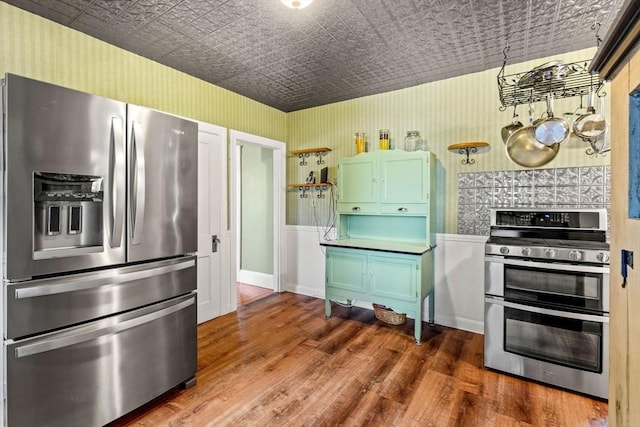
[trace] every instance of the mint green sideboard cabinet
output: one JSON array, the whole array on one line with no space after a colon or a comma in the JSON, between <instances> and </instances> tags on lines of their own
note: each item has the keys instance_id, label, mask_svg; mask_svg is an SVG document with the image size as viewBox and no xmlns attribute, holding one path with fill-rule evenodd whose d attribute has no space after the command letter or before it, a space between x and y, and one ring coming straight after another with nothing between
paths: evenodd
<instances>
[{"instance_id":1,"label":"mint green sideboard cabinet","mask_svg":"<svg viewBox=\"0 0 640 427\"><path fill-rule=\"evenodd\" d=\"M435 246L435 218L436 206L432 201L435 197L435 157L433 153L420 151L414 152L380 150L344 159L338 162L337 185L338 205L337 240L321 243L326 249L325 312L327 318L331 317L331 301L363 301L385 305L400 313L405 313L415 319L414 335L416 343L421 344L423 301L429 296L429 322L433 323L434 309L433 250Z\"/></svg>"}]
</instances>

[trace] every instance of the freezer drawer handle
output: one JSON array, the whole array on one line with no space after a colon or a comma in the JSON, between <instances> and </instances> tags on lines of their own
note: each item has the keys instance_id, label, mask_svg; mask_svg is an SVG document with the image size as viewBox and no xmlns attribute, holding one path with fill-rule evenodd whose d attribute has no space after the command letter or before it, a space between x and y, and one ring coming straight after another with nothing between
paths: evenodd
<instances>
[{"instance_id":1,"label":"freezer drawer handle","mask_svg":"<svg viewBox=\"0 0 640 427\"><path fill-rule=\"evenodd\" d=\"M181 302L163 309L113 325L97 329L93 329L81 332L70 336L66 336L62 338L48 340L15 348L15 357L20 358L62 348L88 341L93 340L106 335L115 334L156 320L174 313L194 304L194 298L192 297L187 300Z\"/></svg>"},{"instance_id":2,"label":"freezer drawer handle","mask_svg":"<svg viewBox=\"0 0 640 427\"><path fill-rule=\"evenodd\" d=\"M22 299L70 292L89 289L109 285L113 285L151 277L174 272L189 268L195 266L195 259L190 260L176 264L126 273L119 275L107 277L103 277L92 280L86 280L74 282L72 281L59 284L37 286L18 289L15 290L15 299Z\"/></svg>"}]
</instances>

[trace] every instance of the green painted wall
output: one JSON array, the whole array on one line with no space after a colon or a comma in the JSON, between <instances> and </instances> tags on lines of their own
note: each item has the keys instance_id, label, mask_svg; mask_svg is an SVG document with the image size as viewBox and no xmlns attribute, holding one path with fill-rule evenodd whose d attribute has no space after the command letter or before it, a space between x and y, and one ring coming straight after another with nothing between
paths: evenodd
<instances>
[{"instance_id":1,"label":"green painted wall","mask_svg":"<svg viewBox=\"0 0 640 427\"><path fill-rule=\"evenodd\" d=\"M496 79L499 68L421 85L405 89L289 113L288 150L327 146L333 150L325 157L331 181L336 178L336 163L342 157L355 155L354 132L363 131L368 134L370 146L376 148L379 128L390 129L392 143L401 144L408 130L419 130L428 143L429 150L435 153L439 162L438 174L439 184L438 200L441 216L438 220L438 232L456 233L457 216L457 177L459 172L467 172L522 169L507 158L500 134L501 127L510 123L513 109L501 112ZM290 190L287 196L287 224L312 225L317 223L315 211L319 214L321 224L325 224L329 207L329 199L299 198L296 190ZM587 143L572 138L569 144L562 148L555 160L545 166L549 168L610 164L609 156L590 157L586 155ZM520 73L553 59L562 59L567 63L589 59L594 55L596 49L588 49L551 58L544 58L519 64L507 65L506 74ZM471 165L461 165L462 155L446 150L450 144L468 141L486 141L491 145L489 150L472 156L477 163ZM316 164L315 157L310 157L308 166L300 166L298 158L290 156L287 165L287 183L303 182L311 169L319 172L321 166ZM580 104L580 98L559 99L555 103L556 115L575 110ZM546 110L546 106L537 102L534 106L537 117ZM519 108L520 120L525 122L527 110L526 105Z\"/></svg>"},{"instance_id":2,"label":"green painted wall","mask_svg":"<svg viewBox=\"0 0 640 427\"><path fill-rule=\"evenodd\" d=\"M0 1L0 73L8 72L139 105L277 140L285 141L287 136L287 114L283 112L185 74L53 22Z\"/></svg>"},{"instance_id":3,"label":"green painted wall","mask_svg":"<svg viewBox=\"0 0 640 427\"><path fill-rule=\"evenodd\" d=\"M258 146L246 144L242 146L241 159L241 250L240 269L267 274L273 274L273 246L274 242L273 215L273 150Z\"/></svg>"}]
</instances>

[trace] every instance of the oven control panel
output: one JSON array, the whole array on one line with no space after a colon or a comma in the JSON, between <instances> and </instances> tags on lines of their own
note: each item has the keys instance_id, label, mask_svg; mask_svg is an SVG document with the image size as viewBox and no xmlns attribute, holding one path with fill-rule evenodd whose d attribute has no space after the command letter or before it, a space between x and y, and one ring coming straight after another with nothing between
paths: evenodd
<instances>
[{"instance_id":1,"label":"oven control panel","mask_svg":"<svg viewBox=\"0 0 640 427\"><path fill-rule=\"evenodd\" d=\"M606 214L597 210L575 211L533 210L504 210L496 209L492 216L492 225L496 226L519 227L542 227L572 229L602 229L602 223L606 228L606 217L603 219Z\"/></svg>"},{"instance_id":2,"label":"oven control panel","mask_svg":"<svg viewBox=\"0 0 640 427\"><path fill-rule=\"evenodd\" d=\"M524 246L496 244L487 243L485 247L485 255L494 255L513 258L564 261L581 263L604 264L609 264L610 255L608 250L579 249L571 248L556 248L540 246Z\"/></svg>"}]
</instances>

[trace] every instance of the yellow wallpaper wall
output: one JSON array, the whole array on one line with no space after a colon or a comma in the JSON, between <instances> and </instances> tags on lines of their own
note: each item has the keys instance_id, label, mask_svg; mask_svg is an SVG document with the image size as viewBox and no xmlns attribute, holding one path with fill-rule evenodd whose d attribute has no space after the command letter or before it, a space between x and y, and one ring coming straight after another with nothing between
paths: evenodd
<instances>
[{"instance_id":1,"label":"yellow wallpaper wall","mask_svg":"<svg viewBox=\"0 0 640 427\"><path fill-rule=\"evenodd\" d=\"M4 3L0 1L0 73L9 72L140 105L213 124L254 134L281 141L286 140L288 114L121 49L76 31Z\"/></svg>"},{"instance_id":2,"label":"yellow wallpaper wall","mask_svg":"<svg viewBox=\"0 0 640 427\"><path fill-rule=\"evenodd\" d=\"M419 130L438 159L440 217L438 221L438 232L456 233L457 192L457 176L459 172L467 172L524 169L511 162L506 156L500 134L501 127L511 122L512 108L501 113L496 80L499 68L421 85L410 88L289 113L289 129L288 150L327 146L333 150L325 157L329 170L329 179L335 179L337 161L342 157L355 155L353 133L357 131L367 132L370 144L376 149L379 128L390 129L392 142L401 143L408 130ZM304 225L327 224L330 199L299 198L296 190L290 190L287 199L287 223ZM609 156L588 157L585 153L587 143L572 138L571 142L562 148L555 160L544 167L551 168L609 164ZM561 59L568 63L592 58L595 48L550 58L544 58L520 64L507 64L506 74L520 73L553 59ZM491 145L489 150L472 156L477 163L471 165L461 165L461 154L446 151L448 145L466 141L486 141ZM287 183L303 182L311 169L319 173L320 167L311 156L308 166L299 166L298 158L290 157L287 164ZM556 99L554 111L556 115L575 110L580 104L580 98ZM526 105L519 108L520 120L525 122L528 110ZM534 107L538 116L546 110L546 105L537 102Z\"/></svg>"},{"instance_id":3,"label":"yellow wallpaper wall","mask_svg":"<svg viewBox=\"0 0 640 427\"><path fill-rule=\"evenodd\" d=\"M458 172L521 169L506 158L499 130L510 121L512 110L500 112L495 69L381 94L309 109L287 114L244 97L14 7L0 1L0 73L9 72L149 107L206 122L286 142L289 150L325 146L334 150L326 156L330 179L335 179L335 166L339 158L354 155L353 132L366 131L374 146L379 128L389 128L393 143L401 143L407 130L419 130L439 160L439 167L441 216L438 221L440 232L455 233L457 204L456 181ZM297 190L290 190L287 197L287 224L301 225L330 224L330 198L299 198ZM573 140L570 145L562 148L557 158L545 167L589 166L609 164L609 157L589 157L585 155L586 143ZM461 165L461 155L446 151L451 143L477 140L490 142L490 150L474 156L476 163L470 166ZM596 50L589 49L551 58L545 58L525 63L507 65L507 74L525 71L552 59L562 59L569 62L591 58ZM287 163L287 183L303 182L311 169L319 175L320 167L311 156L308 166L299 166L298 158L290 157ZM556 112L573 111L581 103L578 98L556 101ZM536 104L537 115L544 111L544 105ZM519 112L523 120L527 109L521 107Z\"/></svg>"}]
</instances>

